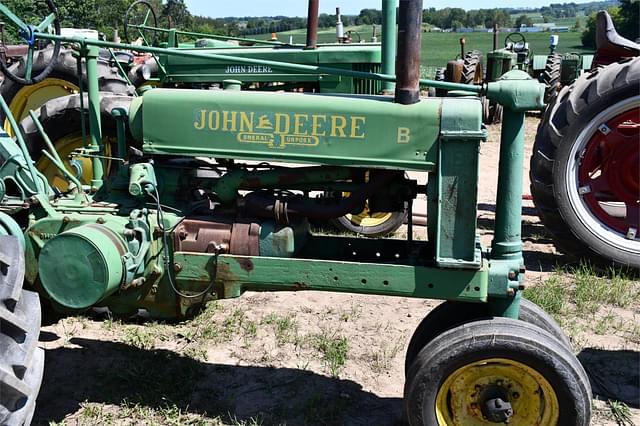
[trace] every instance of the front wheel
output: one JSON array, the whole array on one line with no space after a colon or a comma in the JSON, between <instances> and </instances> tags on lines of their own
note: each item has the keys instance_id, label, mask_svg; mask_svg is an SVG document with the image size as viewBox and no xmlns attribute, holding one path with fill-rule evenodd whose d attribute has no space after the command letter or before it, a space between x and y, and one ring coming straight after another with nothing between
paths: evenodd
<instances>
[{"instance_id":1,"label":"front wheel","mask_svg":"<svg viewBox=\"0 0 640 426\"><path fill-rule=\"evenodd\" d=\"M521 321L504 318L494 318L465 324L443 333L423 348L410 369L404 390L405 412L410 425L488 425L495 424L534 425L566 425L585 426L589 424L591 415L591 391L587 376L577 359L568 349L544 330Z\"/></svg>"},{"instance_id":2,"label":"front wheel","mask_svg":"<svg viewBox=\"0 0 640 426\"><path fill-rule=\"evenodd\" d=\"M590 258L603 265L616 264L625 267L640 269L640 57L629 61L616 63L581 76L573 85L563 88L555 102L549 106L538 128L531 161L531 193L543 224L551 233L557 246L572 256Z\"/></svg>"}]
</instances>

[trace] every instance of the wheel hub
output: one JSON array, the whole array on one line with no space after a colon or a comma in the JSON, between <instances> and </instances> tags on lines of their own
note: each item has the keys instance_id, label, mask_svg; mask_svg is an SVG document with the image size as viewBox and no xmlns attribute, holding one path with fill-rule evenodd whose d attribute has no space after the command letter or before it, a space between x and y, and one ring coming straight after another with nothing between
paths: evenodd
<instances>
[{"instance_id":1,"label":"wheel hub","mask_svg":"<svg viewBox=\"0 0 640 426\"><path fill-rule=\"evenodd\" d=\"M640 217L638 213L640 208L640 108L636 107L623 112L600 124L586 145L582 153L578 171L579 192L585 204L592 214L603 224L630 239L635 239L638 233Z\"/></svg>"},{"instance_id":2,"label":"wheel hub","mask_svg":"<svg viewBox=\"0 0 640 426\"><path fill-rule=\"evenodd\" d=\"M498 423L507 423L514 413L511 403L509 401L509 393L507 389L497 385L489 385L482 390L480 396L480 406L483 417L491 422Z\"/></svg>"}]
</instances>

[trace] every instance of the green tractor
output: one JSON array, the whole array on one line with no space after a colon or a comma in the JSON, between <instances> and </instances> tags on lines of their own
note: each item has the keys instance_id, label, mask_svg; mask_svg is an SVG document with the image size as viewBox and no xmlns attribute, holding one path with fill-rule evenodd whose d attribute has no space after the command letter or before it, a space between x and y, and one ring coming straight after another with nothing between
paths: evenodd
<instances>
[{"instance_id":1,"label":"green tractor","mask_svg":"<svg viewBox=\"0 0 640 426\"><path fill-rule=\"evenodd\" d=\"M307 37L306 45L298 45L269 40L261 40L194 33L159 27L155 12L151 4L143 0L137 0L127 10L124 20L124 36L126 40L146 46L164 47L163 52L134 55L127 51L102 48L99 53L98 66L100 90L103 94L102 113L106 122L103 135L108 157L115 142L115 124L109 113L113 102L123 102L122 96L131 96L149 87L210 89L222 86L225 80L237 80L243 90L312 92L317 93L345 93L367 95L390 91L393 87L387 83L346 76L338 76L323 72L321 67L331 67L358 72L381 72L393 75L393 59L395 55L395 37L390 36L385 43L344 43L349 40L344 37L338 38L339 43L317 44L318 0L310 0ZM6 78L0 86L0 91L18 120L24 119L30 110L42 107L47 111L43 124L65 159L74 150L82 146L86 124L77 118L76 111L83 108L83 100L77 96L69 100L62 97L86 90L87 85L85 65L77 57L72 49L49 44L45 49L36 51L32 66L32 74L40 73L48 66L53 67L44 79L30 82ZM361 212L330 221L342 230L374 236L388 234L399 228L406 221L407 209L373 214L366 208ZM314 73L305 73L260 63L238 63L226 58L239 56L251 59L292 63L320 68ZM66 181L49 159L36 154L37 167L61 189L66 189ZM69 165L84 184L91 180L91 166L78 160ZM24 73L27 56L25 52L7 69L9 76ZM395 10L397 1L384 0L383 10ZM395 15L386 12L386 26L395 27ZM5 123L5 131L13 132L1 111L0 117ZM190 51L200 53L198 57L189 56ZM383 66L382 55L386 57Z\"/></svg>"},{"instance_id":2,"label":"green tractor","mask_svg":"<svg viewBox=\"0 0 640 426\"><path fill-rule=\"evenodd\" d=\"M396 83L394 96L326 95L238 91L234 81L221 90L153 88L114 106L110 112L116 124L116 145L110 156L105 155L98 66L99 47L205 59L205 53L115 43L45 32L58 19L51 0L40 24L27 25L0 2L0 10L30 46L38 39L74 43L86 64L89 132L86 142L70 156L90 163L92 180L83 183L63 160L42 125L43 113L31 112L21 125L35 127L40 137L28 146L4 99L0 104L14 132L0 134L0 258L0 411L6 424L29 424L42 375L42 351L37 349L38 296L53 309L71 313L101 306L124 318L143 310L156 318L179 319L196 315L208 301L239 297L246 291L313 290L440 299L446 301L423 319L410 341L405 362L404 418L411 425L460 425L483 423L589 425L591 414L590 382L559 326L541 309L521 298L525 276L520 228L525 111L542 108L543 85L514 69L497 82L474 86L419 79L421 0L400 0L396 77L233 56L233 62ZM392 211L405 204L426 203L428 226L421 239L414 239L411 220L406 239L318 235L311 232L308 221L362 211L366 202L372 212ZM478 238L477 203L479 145L485 138L480 95L500 103L504 109L494 238L490 247L482 247ZM63 192L35 168L32 153L48 157L69 183ZM477 96L420 99L420 84L448 90L468 90ZM427 186L404 177L406 170L427 172ZM312 190L351 196L311 197ZM306 167L285 167L282 162L306 163Z\"/></svg>"}]
</instances>

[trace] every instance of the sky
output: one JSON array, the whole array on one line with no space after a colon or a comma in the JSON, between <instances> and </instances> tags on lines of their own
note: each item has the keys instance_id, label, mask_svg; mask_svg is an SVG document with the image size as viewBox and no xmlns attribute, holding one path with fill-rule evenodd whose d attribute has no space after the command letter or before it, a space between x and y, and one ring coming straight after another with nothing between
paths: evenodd
<instances>
[{"instance_id":1,"label":"sky","mask_svg":"<svg viewBox=\"0 0 640 426\"><path fill-rule=\"evenodd\" d=\"M214 17L243 16L273 16L277 15L292 16L307 16L307 0L214 0L185 0L190 12L195 15ZM423 0L423 8L434 7L438 8L451 7L458 7L466 9L492 8L499 7L539 7L554 3L568 2L583 3L592 0L505 0L497 2L496 0ZM350 15L357 15L361 9L368 8L381 9L382 0L320 0L320 13L334 14L336 5L340 7L343 14Z\"/></svg>"}]
</instances>

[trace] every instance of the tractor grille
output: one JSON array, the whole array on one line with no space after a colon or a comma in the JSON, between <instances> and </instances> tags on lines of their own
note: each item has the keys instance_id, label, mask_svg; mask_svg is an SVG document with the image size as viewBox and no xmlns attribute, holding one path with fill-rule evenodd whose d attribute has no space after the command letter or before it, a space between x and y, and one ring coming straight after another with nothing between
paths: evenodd
<instances>
[{"instance_id":1,"label":"tractor grille","mask_svg":"<svg viewBox=\"0 0 640 426\"><path fill-rule=\"evenodd\" d=\"M377 94L381 92L382 85L381 81L373 80L369 79L365 79L353 78L354 94ZM364 63L362 64L353 64L353 71L379 73L381 69L381 65L374 63Z\"/></svg>"}]
</instances>

